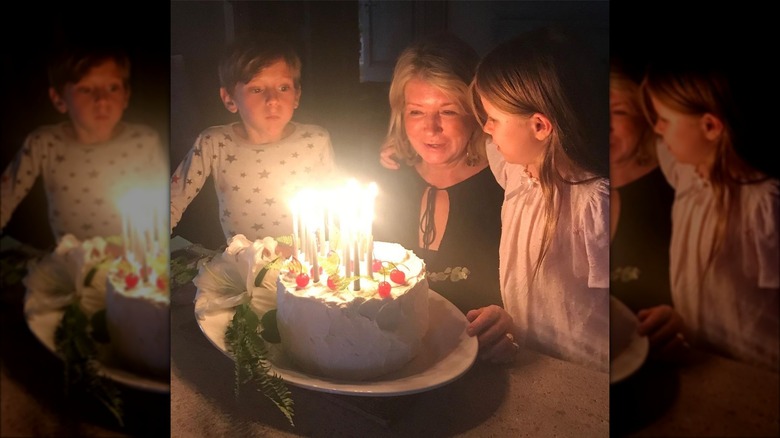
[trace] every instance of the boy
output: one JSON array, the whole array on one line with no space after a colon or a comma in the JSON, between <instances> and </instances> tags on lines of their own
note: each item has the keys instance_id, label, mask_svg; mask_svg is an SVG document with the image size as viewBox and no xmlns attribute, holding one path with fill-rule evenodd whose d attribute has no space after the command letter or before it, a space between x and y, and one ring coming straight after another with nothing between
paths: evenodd
<instances>
[{"instance_id":1,"label":"boy","mask_svg":"<svg viewBox=\"0 0 780 438\"><path fill-rule=\"evenodd\" d=\"M301 62L294 49L285 41L269 36L250 35L233 43L219 64L220 97L227 110L240 116L239 122L207 128L200 134L191 150L171 177L171 229L176 226L190 202L199 192L208 176L212 175L219 203L219 217L226 241L237 234L243 234L251 240L292 234L292 222L288 202L300 189L322 183L324 178L334 170L334 159L329 132L320 126L302 124L290 121L301 97Z\"/></svg>"},{"instance_id":2,"label":"boy","mask_svg":"<svg viewBox=\"0 0 780 438\"><path fill-rule=\"evenodd\" d=\"M29 191L38 176L42 175L48 203L49 224L57 242L66 234L72 234L82 241L97 236L119 235L122 231L122 219L115 200L136 185L153 183L163 191L167 164L158 134L148 126L124 122L122 118L130 97L130 60L124 52L116 48L79 46L66 49L49 66L49 96L56 110L68 116L68 121L39 127L27 136L22 148L0 176L0 229L5 227L17 206Z\"/></svg>"}]
</instances>

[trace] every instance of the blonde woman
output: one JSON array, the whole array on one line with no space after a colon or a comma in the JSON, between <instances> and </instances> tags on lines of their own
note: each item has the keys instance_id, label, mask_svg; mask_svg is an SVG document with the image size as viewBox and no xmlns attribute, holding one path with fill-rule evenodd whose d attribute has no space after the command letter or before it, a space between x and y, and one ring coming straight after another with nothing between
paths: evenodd
<instances>
[{"instance_id":1,"label":"blonde woman","mask_svg":"<svg viewBox=\"0 0 780 438\"><path fill-rule=\"evenodd\" d=\"M403 51L397 60L389 93L391 117L383 149L387 155L385 165L399 169L381 174L380 194L374 226L376 239L398 242L425 259L430 287L456 305L464 314L472 309L493 305L498 308L502 305L498 282L498 246L501 228L500 213L503 192L490 171L485 154L485 137L469 109L468 86L479 60L477 53L468 44L448 33L429 37L414 43ZM481 345L484 360L504 361L512 358L516 349L508 339L503 341L498 351L491 353L486 345ZM390 160L390 155L395 155L397 162Z\"/></svg>"}]
</instances>

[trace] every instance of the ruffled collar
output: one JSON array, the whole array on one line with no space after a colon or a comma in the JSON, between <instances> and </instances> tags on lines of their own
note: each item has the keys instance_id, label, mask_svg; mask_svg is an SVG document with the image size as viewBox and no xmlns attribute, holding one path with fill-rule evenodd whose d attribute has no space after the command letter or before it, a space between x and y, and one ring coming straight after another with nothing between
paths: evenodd
<instances>
[{"instance_id":1,"label":"ruffled collar","mask_svg":"<svg viewBox=\"0 0 780 438\"><path fill-rule=\"evenodd\" d=\"M531 174L530 170L529 170L527 165L519 165L521 169L523 177L523 183L525 184L529 184L537 186L539 185L539 179Z\"/></svg>"},{"instance_id":2,"label":"ruffled collar","mask_svg":"<svg viewBox=\"0 0 780 438\"><path fill-rule=\"evenodd\" d=\"M678 191L676 198L680 200L687 198L691 199L697 204L704 202L708 199L711 192L711 184L709 180L705 178L692 168L688 171L687 184L682 185Z\"/></svg>"}]
</instances>

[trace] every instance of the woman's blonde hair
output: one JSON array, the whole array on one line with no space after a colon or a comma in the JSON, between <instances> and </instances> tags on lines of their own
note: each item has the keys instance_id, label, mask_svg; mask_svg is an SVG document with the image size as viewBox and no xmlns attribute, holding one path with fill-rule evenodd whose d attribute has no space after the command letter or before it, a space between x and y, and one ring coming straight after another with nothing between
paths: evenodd
<instances>
[{"instance_id":1,"label":"woman's blonde hair","mask_svg":"<svg viewBox=\"0 0 780 438\"><path fill-rule=\"evenodd\" d=\"M389 100L391 111L388 131L382 148L394 147L396 156L410 166L420 162L420 158L408 140L404 125L405 96L404 91L406 84L413 79L420 79L439 89L458 103L465 114L471 114L468 98L468 86L474 74L479 58L475 50L456 36L445 33L427 37L412 44L403 51L396 62L389 92ZM473 123L473 132L466 146L467 161L470 165L486 162L485 147L486 136L473 119L469 118L469 123Z\"/></svg>"},{"instance_id":2,"label":"woman's blonde hair","mask_svg":"<svg viewBox=\"0 0 780 438\"><path fill-rule=\"evenodd\" d=\"M640 166L649 165L657 163L657 154L655 149L656 137L652 125L647 122L644 112L640 97L639 89L640 81L634 78L630 75L616 62L612 62L610 66L609 86L610 92L617 92L630 97L629 103L636 112L642 123L638 144L634 149L631 158L636 161Z\"/></svg>"},{"instance_id":3,"label":"woman's blonde hair","mask_svg":"<svg viewBox=\"0 0 780 438\"><path fill-rule=\"evenodd\" d=\"M578 44L568 31L552 28L541 28L523 34L498 46L482 59L472 82L470 95L472 108L482 126L486 123L486 114L480 99L484 98L504 113L529 117L535 113L543 114L552 122L552 132L548 138L538 176L545 201L545 224L540 255L533 274L535 276L550 246L560 211L560 205L556 200L560 191L571 185L586 183L608 175L608 134L609 130L607 61L597 59L593 53Z\"/></svg>"}]
</instances>

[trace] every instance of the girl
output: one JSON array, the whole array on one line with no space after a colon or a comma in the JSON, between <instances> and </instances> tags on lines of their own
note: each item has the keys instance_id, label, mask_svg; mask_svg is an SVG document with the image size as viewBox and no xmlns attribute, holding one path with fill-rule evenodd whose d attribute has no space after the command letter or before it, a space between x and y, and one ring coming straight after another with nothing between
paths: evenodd
<instances>
[{"instance_id":1,"label":"girl","mask_svg":"<svg viewBox=\"0 0 780 438\"><path fill-rule=\"evenodd\" d=\"M737 147L742 145L743 134L737 97L724 70L709 66L675 63L673 68L658 65L649 68L641 85L642 100L647 116L662 139L657 148L661 168L676 192L672 210L672 233L670 253L671 292L675 307L681 314L699 344L731 357L778 370L778 264L779 258L777 224L778 212L778 180L770 177L749 164Z\"/></svg>"},{"instance_id":2,"label":"girl","mask_svg":"<svg viewBox=\"0 0 780 438\"><path fill-rule=\"evenodd\" d=\"M606 63L596 59L562 32L544 28L522 35L495 48L481 62L471 86L472 106L483 128L492 138L487 147L491 169L505 192L502 210L502 233L500 243L500 287L505 310L492 306L468 312L469 333L479 333L480 345L494 343L497 350L505 350L506 341L525 344L548 354L606 372L608 368L609 322L609 190L607 178L608 90Z\"/></svg>"}]
</instances>

